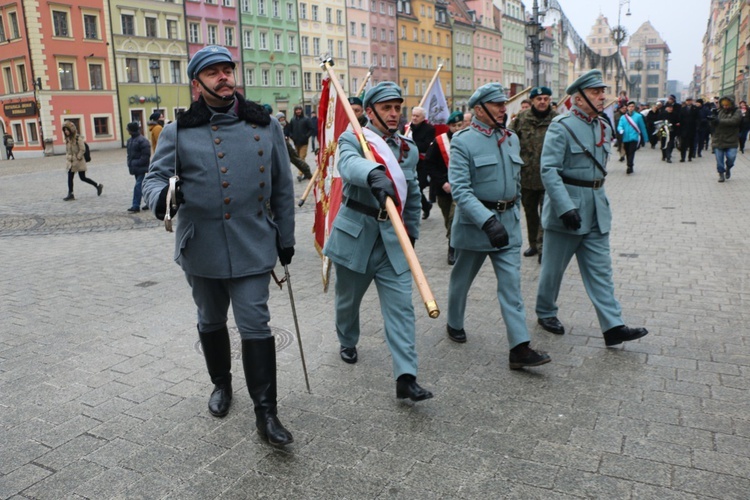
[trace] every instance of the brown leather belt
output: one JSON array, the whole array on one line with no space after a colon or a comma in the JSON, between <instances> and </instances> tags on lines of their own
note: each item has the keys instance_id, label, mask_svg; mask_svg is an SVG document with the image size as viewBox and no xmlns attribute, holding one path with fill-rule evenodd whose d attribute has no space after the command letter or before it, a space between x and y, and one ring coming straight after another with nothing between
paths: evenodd
<instances>
[{"instance_id":1,"label":"brown leather belt","mask_svg":"<svg viewBox=\"0 0 750 500\"><path fill-rule=\"evenodd\" d=\"M560 175L561 178L564 184L572 185L582 187L586 187L596 189L598 189L602 187L605 181L604 178L591 181L587 180L583 180L575 179L567 177Z\"/></svg>"},{"instance_id":2,"label":"brown leather belt","mask_svg":"<svg viewBox=\"0 0 750 500\"><path fill-rule=\"evenodd\" d=\"M491 210L502 212L506 211L514 206L517 199L515 196L512 200L506 201L501 200L495 201L491 201L479 200L483 205Z\"/></svg>"}]
</instances>

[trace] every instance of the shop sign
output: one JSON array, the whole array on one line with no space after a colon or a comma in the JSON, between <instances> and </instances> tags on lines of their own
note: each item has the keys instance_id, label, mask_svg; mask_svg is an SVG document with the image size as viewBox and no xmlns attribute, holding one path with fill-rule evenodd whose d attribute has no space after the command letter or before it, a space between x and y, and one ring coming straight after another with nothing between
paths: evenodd
<instances>
[{"instance_id":1,"label":"shop sign","mask_svg":"<svg viewBox=\"0 0 750 500\"><path fill-rule=\"evenodd\" d=\"M37 112L37 107L35 101L24 101L26 102L10 103L3 104L4 114L9 118L32 116L36 116Z\"/></svg>"}]
</instances>

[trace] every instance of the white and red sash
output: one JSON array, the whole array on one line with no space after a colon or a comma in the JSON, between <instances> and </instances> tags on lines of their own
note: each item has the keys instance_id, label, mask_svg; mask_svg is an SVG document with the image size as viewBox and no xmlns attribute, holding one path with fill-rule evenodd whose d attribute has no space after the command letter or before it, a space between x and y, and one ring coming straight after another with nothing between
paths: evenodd
<instances>
[{"instance_id":1,"label":"white and red sash","mask_svg":"<svg viewBox=\"0 0 750 500\"><path fill-rule=\"evenodd\" d=\"M443 133L436 138L436 142L445 164L446 168L449 168L450 139L447 133Z\"/></svg>"},{"instance_id":2,"label":"white and red sash","mask_svg":"<svg viewBox=\"0 0 750 500\"><path fill-rule=\"evenodd\" d=\"M378 134L367 128L363 128L364 137L370 146L376 162L386 166L386 174L391 180L396 188L396 195L398 199L398 209L403 218L403 210L408 191L405 176L397 159L388 145Z\"/></svg>"}]
</instances>

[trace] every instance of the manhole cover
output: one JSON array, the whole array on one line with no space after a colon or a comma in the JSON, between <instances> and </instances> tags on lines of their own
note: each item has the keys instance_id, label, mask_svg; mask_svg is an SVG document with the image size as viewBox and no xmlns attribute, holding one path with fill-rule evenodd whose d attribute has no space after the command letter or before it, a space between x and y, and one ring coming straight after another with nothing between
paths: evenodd
<instances>
[{"instance_id":1,"label":"manhole cover","mask_svg":"<svg viewBox=\"0 0 750 500\"><path fill-rule=\"evenodd\" d=\"M292 345L294 338L293 333L288 330L270 325L271 332L275 338L275 343L276 351L278 352ZM242 359L241 352L241 339L237 327L229 327L230 343L230 347L233 359L238 360ZM200 340L197 340L194 345L195 351L202 356L203 356L202 346Z\"/></svg>"}]
</instances>

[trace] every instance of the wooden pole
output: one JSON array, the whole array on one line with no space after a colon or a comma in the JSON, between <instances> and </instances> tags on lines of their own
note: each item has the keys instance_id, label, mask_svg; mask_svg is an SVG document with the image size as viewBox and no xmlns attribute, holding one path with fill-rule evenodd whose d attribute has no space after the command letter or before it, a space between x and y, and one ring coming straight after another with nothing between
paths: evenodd
<instances>
[{"instance_id":1,"label":"wooden pole","mask_svg":"<svg viewBox=\"0 0 750 500\"><path fill-rule=\"evenodd\" d=\"M386 200L386 210L405 256L418 290L430 317L437 318L440 312L409 238L398 210L392 199L389 196ZM326 59L321 65L327 72L347 115L351 125L367 159L374 162L374 157L365 138L361 127L332 68L332 59Z\"/></svg>"},{"instance_id":2,"label":"wooden pole","mask_svg":"<svg viewBox=\"0 0 750 500\"><path fill-rule=\"evenodd\" d=\"M367 83L370 79L372 75L373 68L372 65L369 69L367 74L364 80L360 86L355 96L358 97L362 94Z\"/></svg>"},{"instance_id":3,"label":"wooden pole","mask_svg":"<svg viewBox=\"0 0 750 500\"><path fill-rule=\"evenodd\" d=\"M423 108L428 95L430 94L432 88L438 77L438 75L442 68L444 64L440 63L429 84L427 89L422 98L418 106Z\"/></svg>"},{"instance_id":4,"label":"wooden pole","mask_svg":"<svg viewBox=\"0 0 750 500\"><path fill-rule=\"evenodd\" d=\"M317 168L309 181L307 186L298 202L298 207L302 207L304 204L308 196L314 185L317 181L319 177L321 168Z\"/></svg>"}]
</instances>

